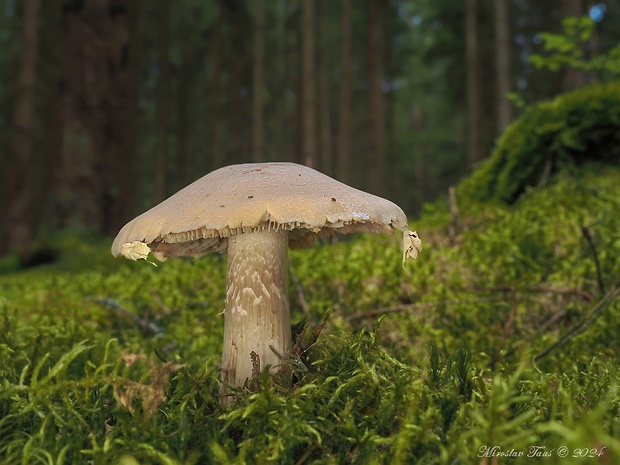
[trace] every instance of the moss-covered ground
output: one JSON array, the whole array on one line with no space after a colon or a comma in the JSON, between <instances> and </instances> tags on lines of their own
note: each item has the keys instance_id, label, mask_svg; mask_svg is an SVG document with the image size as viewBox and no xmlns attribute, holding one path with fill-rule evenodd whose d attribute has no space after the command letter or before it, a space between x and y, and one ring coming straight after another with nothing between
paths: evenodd
<instances>
[{"instance_id":1,"label":"moss-covered ground","mask_svg":"<svg viewBox=\"0 0 620 465\"><path fill-rule=\"evenodd\" d=\"M458 219L437 202L414 224L425 246L418 259L402 269L399 237L363 236L291 252L290 297L296 334L302 333L300 359L308 370L296 370L293 388L265 376L254 381L255 391L238 392L236 401L224 410L218 403L225 286L225 257L213 256L194 261L170 260L157 267L110 257L109 241L68 235L49 239L60 252L57 262L22 271L6 271L0 275L0 464L365 464L515 464L620 464L620 191L620 170L608 168L602 173L589 171L558 179L545 189L532 189L511 207L472 204L460 198Z\"/></svg>"}]
</instances>

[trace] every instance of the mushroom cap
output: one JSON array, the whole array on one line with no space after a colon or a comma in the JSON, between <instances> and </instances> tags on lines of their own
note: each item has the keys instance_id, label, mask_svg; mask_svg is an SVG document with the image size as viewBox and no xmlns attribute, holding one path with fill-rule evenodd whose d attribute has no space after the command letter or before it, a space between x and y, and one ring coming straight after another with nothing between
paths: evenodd
<instances>
[{"instance_id":1,"label":"mushroom cap","mask_svg":"<svg viewBox=\"0 0 620 465\"><path fill-rule=\"evenodd\" d=\"M257 230L291 230L290 241L292 246L307 243L319 234L360 232L389 233L392 227L404 232L408 231L407 219L402 209L392 202L349 186L306 166L293 163L273 162L234 165L223 167L204 176L128 223L120 231L112 244L112 253L116 256L123 255L130 259L145 258L150 249L159 260L170 256L186 256L199 257L213 251L226 250L228 237Z\"/></svg>"}]
</instances>

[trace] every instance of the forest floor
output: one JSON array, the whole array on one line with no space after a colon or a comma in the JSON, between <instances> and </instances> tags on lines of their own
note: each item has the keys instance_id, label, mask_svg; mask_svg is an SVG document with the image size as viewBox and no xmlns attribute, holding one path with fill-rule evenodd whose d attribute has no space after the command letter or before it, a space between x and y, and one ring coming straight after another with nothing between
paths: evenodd
<instances>
[{"instance_id":1,"label":"forest floor","mask_svg":"<svg viewBox=\"0 0 620 465\"><path fill-rule=\"evenodd\" d=\"M225 257L214 255L198 260L170 260L157 267L110 257L110 240L66 234L49 238L49 245L60 252L54 263L14 272L9 257L0 263L0 435L0 464L165 464L240 463L317 464L415 463L436 464L620 463L620 221L619 170L607 168L604 173L583 172L577 177L559 177L549 187L528 191L513 207L462 203L458 219L440 202L429 206L414 225L425 246L417 260L401 266L400 237L364 235L291 252L290 297L296 334L302 332L305 345L317 333L319 338L300 355L308 371L296 371L293 388L262 376L255 392L240 391L235 402L224 410L218 402L225 288ZM328 321L320 333L316 330L324 319Z\"/></svg>"}]
</instances>

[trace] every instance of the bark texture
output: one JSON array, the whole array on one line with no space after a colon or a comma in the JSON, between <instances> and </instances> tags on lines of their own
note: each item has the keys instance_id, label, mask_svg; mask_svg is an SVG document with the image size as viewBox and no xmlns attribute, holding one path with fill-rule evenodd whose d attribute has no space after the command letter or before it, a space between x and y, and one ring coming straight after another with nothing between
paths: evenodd
<instances>
[{"instance_id":1,"label":"bark texture","mask_svg":"<svg viewBox=\"0 0 620 465\"><path fill-rule=\"evenodd\" d=\"M351 115L352 93L352 58L351 19L351 0L342 0L341 33L342 37L341 42L341 73L339 107L338 159L338 176L339 180L350 185L354 177L352 172L351 149L352 114Z\"/></svg>"},{"instance_id":2,"label":"bark texture","mask_svg":"<svg viewBox=\"0 0 620 465\"><path fill-rule=\"evenodd\" d=\"M264 139L263 94L265 67L264 49L265 47L265 5L264 0L255 0L254 23L254 48L252 106L252 161L256 163L264 161Z\"/></svg>"},{"instance_id":3,"label":"bark texture","mask_svg":"<svg viewBox=\"0 0 620 465\"><path fill-rule=\"evenodd\" d=\"M467 155L468 163L470 168L475 168L484 156L483 152L482 131L482 98L481 81L480 58L480 46L478 38L478 4L477 0L466 0L466 54L467 76Z\"/></svg>"},{"instance_id":4,"label":"bark texture","mask_svg":"<svg viewBox=\"0 0 620 465\"><path fill-rule=\"evenodd\" d=\"M510 28L508 18L508 7L507 0L494 0L495 20L495 36L496 40L495 49L496 54L497 110L497 133L501 133L510 123L512 119L512 108L508 96L511 85L511 57Z\"/></svg>"},{"instance_id":5,"label":"bark texture","mask_svg":"<svg viewBox=\"0 0 620 465\"><path fill-rule=\"evenodd\" d=\"M383 148L383 110L382 100L380 55L381 57L380 36L380 5L378 0L367 0L367 65L368 87L368 148L366 168L368 179L369 191L376 195L384 195L384 171Z\"/></svg>"},{"instance_id":6,"label":"bark texture","mask_svg":"<svg viewBox=\"0 0 620 465\"><path fill-rule=\"evenodd\" d=\"M302 151L303 163L307 166L316 168L317 150L317 113L315 56L314 19L314 0L303 0L302 11Z\"/></svg>"},{"instance_id":7,"label":"bark texture","mask_svg":"<svg viewBox=\"0 0 620 465\"><path fill-rule=\"evenodd\" d=\"M21 254L25 254L33 238L32 200L31 196L32 190L31 179L35 124L35 89L37 69L38 46L38 28L40 4L40 0L25 0L22 24L22 39L21 60L19 66L17 95L13 122L14 126L10 144L12 176L8 178L6 197L9 201L5 217L8 248L15 250Z\"/></svg>"}]
</instances>

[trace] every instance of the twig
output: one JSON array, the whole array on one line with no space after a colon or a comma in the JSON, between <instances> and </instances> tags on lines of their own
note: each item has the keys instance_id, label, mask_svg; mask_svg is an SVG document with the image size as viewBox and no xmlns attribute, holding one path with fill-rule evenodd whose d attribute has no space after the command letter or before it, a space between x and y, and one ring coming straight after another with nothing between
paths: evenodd
<instances>
[{"instance_id":1,"label":"twig","mask_svg":"<svg viewBox=\"0 0 620 465\"><path fill-rule=\"evenodd\" d=\"M513 325L516 317L517 305L517 299L516 290L511 293L511 304L507 319L504 325L503 338L502 345L505 345L509 337L513 332Z\"/></svg>"},{"instance_id":2,"label":"twig","mask_svg":"<svg viewBox=\"0 0 620 465\"><path fill-rule=\"evenodd\" d=\"M163 329L152 322L143 320L116 301L108 297L99 297L91 296L84 299L84 300L98 303L121 316L123 316L127 318L137 325L142 332L147 335L152 335L163 334Z\"/></svg>"},{"instance_id":3,"label":"twig","mask_svg":"<svg viewBox=\"0 0 620 465\"><path fill-rule=\"evenodd\" d=\"M306 451L295 464L296 465L303 465L312 455L318 448L319 447L317 443L314 443L310 448L306 450Z\"/></svg>"},{"instance_id":4,"label":"twig","mask_svg":"<svg viewBox=\"0 0 620 465\"><path fill-rule=\"evenodd\" d=\"M310 316L309 308L304 294L303 289L295 273L290 271L291 278L295 287L301 307L303 312L307 317Z\"/></svg>"},{"instance_id":5,"label":"twig","mask_svg":"<svg viewBox=\"0 0 620 465\"><path fill-rule=\"evenodd\" d=\"M172 311L163 301L159 294L155 289L151 289L150 293L153 297L165 315L169 315L173 312Z\"/></svg>"},{"instance_id":6,"label":"twig","mask_svg":"<svg viewBox=\"0 0 620 465\"><path fill-rule=\"evenodd\" d=\"M550 177L552 171L553 165L553 159L549 158L545 164L543 171L536 187L540 188L544 187L547 183Z\"/></svg>"},{"instance_id":7,"label":"twig","mask_svg":"<svg viewBox=\"0 0 620 465\"><path fill-rule=\"evenodd\" d=\"M249 389L253 392L257 392L260 384L261 367L261 363L260 356L254 351L250 351L250 357L252 365L252 372L251 379L248 384Z\"/></svg>"},{"instance_id":8,"label":"twig","mask_svg":"<svg viewBox=\"0 0 620 465\"><path fill-rule=\"evenodd\" d=\"M315 344L326 323L332 312L331 310L328 310L322 320L319 324L315 329L309 341L309 342L308 346L303 350L305 351L313 345Z\"/></svg>"},{"instance_id":9,"label":"twig","mask_svg":"<svg viewBox=\"0 0 620 465\"><path fill-rule=\"evenodd\" d=\"M484 289L486 291L512 292L517 291L521 292L544 293L557 294L576 295L590 302L594 300L594 296L581 288L570 288L566 287L560 288L554 288L543 286L535 286L520 288L508 285L509 286L500 286Z\"/></svg>"},{"instance_id":10,"label":"twig","mask_svg":"<svg viewBox=\"0 0 620 465\"><path fill-rule=\"evenodd\" d=\"M604 312L615 300L620 294L620 289L614 287L597 302L581 321L575 325L563 336L560 339L543 351L536 355L534 359L537 361L541 359L557 348L563 345L580 334Z\"/></svg>"},{"instance_id":11,"label":"twig","mask_svg":"<svg viewBox=\"0 0 620 465\"><path fill-rule=\"evenodd\" d=\"M449 236L451 243L455 243L456 235L458 234L459 224L459 211L457 202L456 197L456 190L454 186L450 186L448 191L449 195L449 202L451 217L451 221L449 227Z\"/></svg>"},{"instance_id":12,"label":"twig","mask_svg":"<svg viewBox=\"0 0 620 465\"><path fill-rule=\"evenodd\" d=\"M531 286L533 287L520 288L522 292L529 292L555 294L564 295L574 295L580 297L586 301L591 302L595 300L593 295L579 288L570 288L566 287L558 288L552 288L544 286ZM535 334L540 335L567 314L567 308L563 308L556 312L541 325L540 325ZM517 289L516 286L506 285L508 286L499 286L485 290L489 291L510 292L512 296ZM504 357L508 357L514 353L517 349L516 347L512 347L504 353Z\"/></svg>"},{"instance_id":13,"label":"twig","mask_svg":"<svg viewBox=\"0 0 620 465\"><path fill-rule=\"evenodd\" d=\"M483 297L479 298L463 299L430 302L425 303L405 304L378 308L354 314L346 318L350 321L361 319L381 314L388 313L407 311L418 309L432 308L441 305L453 305L465 303L487 302L502 301L507 300L503 297Z\"/></svg>"},{"instance_id":14,"label":"twig","mask_svg":"<svg viewBox=\"0 0 620 465\"><path fill-rule=\"evenodd\" d=\"M287 354L288 356L287 358L279 352L276 348L271 345L269 345L272 352L279 358L282 363L279 365L275 365L274 368L280 366L284 365L288 365L292 367L293 371L297 373L303 373L308 372L308 368L303 362L300 355L296 355L291 353Z\"/></svg>"},{"instance_id":15,"label":"twig","mask_svg":"<svg viewBox=\"0 0 620 465\"><path fill-rule=\"evenodd\" d=\"M556 312L540 326L536 332L537 335L542 333L551 327L566 315L567 311L567 307Z\"/></svg>"},{"instance_id":16,"label":"twig","mask_svg":"<svg viewBox=\"0 0 620 465\"><path fill-rule=\"evenodd\" d=\"M583 235L588 242L594 258L597 273L597 277L600 294L605 294L605 288L600 264L596 248L589 228L582 226L581 229Z\"/></svg>"}]
</instances>

